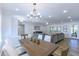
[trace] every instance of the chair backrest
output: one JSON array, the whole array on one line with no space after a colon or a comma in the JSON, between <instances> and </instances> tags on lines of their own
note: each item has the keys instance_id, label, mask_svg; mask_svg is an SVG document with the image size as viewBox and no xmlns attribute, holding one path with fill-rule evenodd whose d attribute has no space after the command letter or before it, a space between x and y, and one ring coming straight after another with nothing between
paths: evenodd
<instances>
[{"instance_id":1,"label":"chair backrest","mask_svg":"<svg viewBox=\"0 0 79 59\"><path fill-rule=\"evenodd\" d=\"M18 54L16 50L12 45L10 41L7 39L6 38L5 43L2 49L3 51L7 51L3 53L6 53L7 52L9 56L17 56Z\"/></svg>"},{"instance_id":2,"label":"chair backrest","mask_svg":"<svg viewBox=\"0 0 79 59\"><path fill-rule=\"evenodd\" d=\"M67 56L69 49L69 48L66 49L62 51L62 56Z\"/></svg>"},{"instance_id":3,"label":"chair backrest","mask_svg":"<svg viewBox=\"0 0 79 59\"><path fill-rule=\"evenodd\" d=\"M38 39L38 34L34 33L36 34L33 34L32 38L34 39Z\"/></svg>"},{"instance_id":4,"label":"chair backrest","mask_svg":"<svg viewBox=\"0 0 79 59\"><path fill-rule=\"evenodd\" d=\"M45 34L44 41L51 42L51 36L47 35L46 36Z\"/></svg>"},{"instance_id":5,"label":"chair backrest","mask_svg":"<svg viewBox=\"0 0 79 59\"><path fill-rule=\"evenodd\" d=\"M43 39L43 35L42 34L38 34L38 39L42 40Z\"/></svg>"},{"instance_id":6,"label":"chair backrest","mask_svg":"<svg viewBox=\"0 0 79 59\"><path fill-rule=\"evenodd\" d=\"M32 36L32 34L28 34L28 38L31 38Z\"/></svg>"}]
</instances>

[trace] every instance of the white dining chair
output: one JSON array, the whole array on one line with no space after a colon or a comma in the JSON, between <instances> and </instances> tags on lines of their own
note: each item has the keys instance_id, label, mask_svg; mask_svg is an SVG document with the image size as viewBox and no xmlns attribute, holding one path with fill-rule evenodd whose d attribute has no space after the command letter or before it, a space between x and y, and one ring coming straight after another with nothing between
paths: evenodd
<instances>
[{"instance_id":1,"label":"white dining chair","mask_svg":"<svg viewBox=\"0 0 79 59\"><path fill-rule=\"evenodd\" d=\"M7 57L8 55L11 56L17 56L18 54L18 53L15 49L15 47L14 49L11 43L8 39L6 39L4 45L2 49L3 52L4 50L4 53Z\"/></svg>"},{"instance_id":2,"label":"white dining chair","mask_svg":"<svg viewBox=\"0 0 79 59\"><path fill-rule=\"evenodd\" d=\"M38 39L42 40L43 36L44 35L40 34L38 35Z\"/></svg>"},{"instance_id":3,"label":"white dining chair","mask_svg":"<svg viewBox=\"0 0 79 59\"><path fill-rule=\"evenodd\" d=\"M32 36L32 34L28 34L28 38L31 38Z\"/></svg>"},{"instance_id":4,"label":"white dining chair","mask_svg":"<svg viewBox=\"0 0 79 59\"><path fill-rule=\"evenodd\" d=\"M27 55L25 56L29 55L24 49L23 51L23 47L14 48L10 42L8 38L6 41L5 39L5 43L2 49L6 57L7 56L22 56L25 55L23 56Z\"/></svg>"},{"instance_id":5,"label":"white dining chair","mask_svg":"<svg viewBox=\"0 0 79 59\"><path fill-rule=\"evenodd\" d=\"M46 36L45 34L44 41L51 42L51 36L47 35Z\"/></svg>"}]
</instances>

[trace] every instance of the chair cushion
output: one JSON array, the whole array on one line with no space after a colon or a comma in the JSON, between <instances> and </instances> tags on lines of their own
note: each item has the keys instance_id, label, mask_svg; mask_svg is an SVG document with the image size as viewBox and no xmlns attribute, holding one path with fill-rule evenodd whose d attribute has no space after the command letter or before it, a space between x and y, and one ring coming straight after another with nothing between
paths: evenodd
<instances>
[{"instance_id":1,"label":"chair cushion","mask_svg":"<svg viewBox=\"0 0 79 59\"><path fill-rule=\"evenodd\" d=\"M20 56L29 56L29 54L27 53L22 55Z\"/></svg>"},{"instance_id":2,"label":"chair cushion","mask_svg":"<svg viewBox=\"0 0 79 59\"><path fill-rule=\"evenodd\" d=\"M19 47L15 49L18 51L18 54L28 53L27 52L23 47Z\"/></svg>"},{"instance_id":3,"label":"chair cushion","mask_svg":"<svg viewBox=\"0 0 79 59\"><path fill-rule=\"evenodd\" d=\"M27 53L25 50L24 52L20 53L19 56L23 55Z\"/></svg>"},{"instance_id":4,"label":"chair cushion","mask_svg":"<svg viewBox=\"0 0 79 59\"><path fill-rule=\"evenodd\" d=\"M18 52L16 50L8 40L6 40L4 45L2 49L2 50L7 51L8 55L11 56L17 56L18 54Z\"/></svg>"}]
</instances>

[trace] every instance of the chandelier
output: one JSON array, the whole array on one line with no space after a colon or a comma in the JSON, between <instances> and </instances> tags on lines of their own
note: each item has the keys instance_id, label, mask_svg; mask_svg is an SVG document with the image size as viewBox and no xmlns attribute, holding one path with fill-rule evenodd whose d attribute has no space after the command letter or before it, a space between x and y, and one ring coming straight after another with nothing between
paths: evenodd
<instances>
[{"instance_id":1,"label":"chandelier","mask_svg":"<svg viewBox=\"0 0 79 59\"><path fill-rule=\"evenodd\" d=\"M27 18L31 19L35 19L33 20L38 19L39 20L42 16L40 14L37 9L37 4L35 3L33 3L33 8L32 12L28 15L27 14Z\"/></svg>"}]
</instances>

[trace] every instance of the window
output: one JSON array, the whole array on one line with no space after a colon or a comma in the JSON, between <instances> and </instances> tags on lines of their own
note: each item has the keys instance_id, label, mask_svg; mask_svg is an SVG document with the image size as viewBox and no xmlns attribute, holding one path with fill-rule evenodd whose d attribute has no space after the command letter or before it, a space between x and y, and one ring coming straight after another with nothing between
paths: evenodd
<instances>
[{"instance_id":1,"label":"window","mask_svg":"<svg viewBox=\"0 0 79 59\"><path fill-rule=\"evenodd\" d=\"M67 25L64 25L63 28L63 32L67 32Z\"/></svg>"},{"instance_id":2,"label":"window","mask_svg":"<svg viewBox=\"0 0 79 59\"><path fill-rule=\"evenodd\" d=\"M51 32L60 32L61 30L61 26L51 26L50 29Z\"/></svg>"},{"instance_id":3,"label":"window","mask_svg":"<svg viewBox=\"0 0 79 59\"><path fill-rule=\"evenodd\" d=\"M71 25L71 36L76 37L77 37L78 25Z\"/></svg>"},{"instance_id":4,"label":"window","mask_svg":"<svg viewBox=\"0 0 79 59\"><path fill-rule=\"evenodd\" d=\"M24 34L24 30L25 32L24 27L25 27L24 24L19 23L18 26L18 35Z\"/></svg>"}]
</instances>

